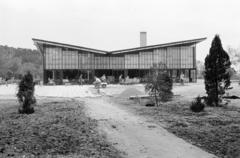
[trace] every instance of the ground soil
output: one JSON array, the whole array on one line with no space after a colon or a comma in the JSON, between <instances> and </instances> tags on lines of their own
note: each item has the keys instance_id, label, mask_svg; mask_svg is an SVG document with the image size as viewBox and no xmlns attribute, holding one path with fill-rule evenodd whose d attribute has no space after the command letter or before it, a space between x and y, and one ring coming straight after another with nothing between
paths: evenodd
<instances>
[{"instance_id":1,"label":"ground soil","mask_svg":"<svg viewBox=\"0 0 240 158\"><path fill-rule=\"evenodd\" d=\"M91 119L85 115L83 103L75 101L71 99L58 99L54 98L50 99L45 98L43 99L38 99L38 103L35 109L35 113L30 115L17 114L18 105L16 100L0 100L0 157L74 157L78 158L85 157L102 157L111 158L121 157L119 151L114 148L111 144L107 142L104 136L99 134L97 130L97 124L96 120Z\"/></svg>"}]
</instances>

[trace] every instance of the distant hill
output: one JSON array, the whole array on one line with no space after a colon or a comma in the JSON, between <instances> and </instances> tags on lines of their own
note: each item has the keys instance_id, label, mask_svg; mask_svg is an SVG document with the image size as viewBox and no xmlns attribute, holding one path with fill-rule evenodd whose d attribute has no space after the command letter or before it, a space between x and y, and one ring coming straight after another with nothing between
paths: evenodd
<instances>
[{"instance_id":1,"label":"distant hill","mask_svg":"<svg viewBox=\"0 0 240 158\"><path fill-rule=\"evenodd\" d=\"M34 78L41 78L42 76L42 57L40 53L36 50L21 48L17 48L5 46L0 45L0 77L4 78L8 78L13 77L18 78L22 75L27 71L31 71L34 76Z\"/></svg>"}]
</instances>

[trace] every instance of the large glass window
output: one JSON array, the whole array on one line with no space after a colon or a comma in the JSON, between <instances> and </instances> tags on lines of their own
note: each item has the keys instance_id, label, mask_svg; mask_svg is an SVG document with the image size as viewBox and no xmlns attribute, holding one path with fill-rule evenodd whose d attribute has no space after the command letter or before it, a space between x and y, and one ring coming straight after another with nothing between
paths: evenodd
<instances>
[{"instance_id":1,"label":"large glass window","mask_svg":"<svg viewBox=\"0 0 240 158\"><path fill-rule=\"evenodd\" d=\"M94 57L95 65L95 69L109 69L109 57L107 56L96 56Z\"/></svg>"},{"instance_id":2,"label":"large glass window","mask_svg":"<svg viewBox=\"0 0 240 158\"><path fill-rule=\"evenodd\" d=\"M169 69L175 68L179 69L181 65L180 61L181 57L180 54L181 56L180 51L180 47L171 47L167 48L167 68L171 68Z\"/></svg>"},{"instance_id":3,"label":"large glass window","mask_svg":"<svg viewBox=\"0 0 240 158\"><path fill-rule=\"evenodd\" d=\"M193 68L193 48L191 47L181 47L181 68Z\"/></svg>"},{"instance_id":4,"label":"large glass window","mask_svg":"<svg viewBox=\"0 0 240 158\"><path fill-rule=\"evenodd\" d=\"M140 68L138 66L139 64L138 59L139 61L138 56L138 54L126 54L125 57L125 68L128 69L136 69Z\"/></svg>"},{"instance_id":5,"label":"large glass window","mask_svg":"<svg viewBox=\"0 0 240 158\"><path fill-rule=\"evenodd\" d=\"M164 64L166 67L166 57L167 49L166 48L162 48L160 49L155 49L153 52L153 63L158 65L159 64Z\"/></svg>"},{"instance_id":6,"label":"large glass window","mask_svg":"<svg viewBox=\"0 0 240 158\"><path fill-rule=\"evenodd\" d=\"M81 52L78 54L79 58L79 69L93 69L94 67L94 55L91 53Z\"/></svg>"},{"instance_id":7,"label":"large glass window","mask_svg":"<svg viewBox=\"0 0 240 158\"><path fill-rule=\"evenodd\" d=\"M141 52L139 53L140 61L139 67L142 69L150 69L153 65L153 53L151 52Z\"/></svg>"},{"instance_id":8,"label":"large glass window","mask_svg":"<svg viewBox=\"0 0 240 158\"><path fill-rule=\"evenodd\" d=\"M46 55L46 61L45 59L46 63L46 69L62 69L62 49L60 48L53 48L47 47L45 51L46 52L45 57Z\"/></svg>"},{"instance_id":9,"label":"large glass window","mask_svg":"<svg viewBox=\"0 0 240 158\"><path fill-rule=\"evenodd\" d=\"M64 50L62 51L63 55L63 69L78 69L78 53L77 51L65 50Z\"/></svg>"},{"instance_id":10,"label":"large glass window","mask_svg":"<svg viewBox=\"0 0 240 158\"><path fill-rule=\"evenodd\" d=\"M143 52L121 55L111 55L109 56L74 50L59 47L47 46L45 49L45 68L49 70L54 69L125 69L147 69L151 68L155 64L166 64L168 69L189 69L193 68L194 60L193 47L190 46L172 47L155 49L154 51Z\"/></svg>"},{"instance_id":11,"label":"large glass window","mask_svg":"<svg viewBox=\"0 0 240 158\"><path fill-rule=\"evenodd\" d=\"M122 56L123 57L119 56L110 56L110 69L124 69L124 57Z\"/></svg>"}]
</instances>

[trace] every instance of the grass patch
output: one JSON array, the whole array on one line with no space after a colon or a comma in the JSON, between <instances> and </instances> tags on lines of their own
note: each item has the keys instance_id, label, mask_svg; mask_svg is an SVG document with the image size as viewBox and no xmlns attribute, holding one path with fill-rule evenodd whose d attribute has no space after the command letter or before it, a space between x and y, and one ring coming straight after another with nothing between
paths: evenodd
<instances>
[{"instance_id":1,"label":"grass patch","mask_svg":"<svg viewBox=\"0 0 240 158\"><path fill-rule=\"evenodd\" d=\"M240 156L240 108L234 107L206 107L203 112L197 113L192 112L189 108L191 102L179 98L175 98L174 100L163 104L158 107L149 107L141 106L129 100L118 99L114 100L119 103L125 107L138 114L145 116L152 121L154 121L159 124L165 128L169 131L191 143L203 149L220 157L229 158L237 158L237 156Z\"/></svg>"},{"instance_id":2,"label":"grass patch","mask_svg":"<svg viewBox=\"0 0 240 158\"><path fill-rule=\"evenodd\" d=\"M91 119L85 115L83 104L72 100L57 100L52 99L48 100L40 100L35 108L35 113L30 115L17 114L18 104L13 101L0 101L0 155L4 157L49 157L47 156L56 157L106 157L110 158L121 157L119 152L109 143L108 143L104 137L98 134L97 130L97 122Z\"/></svg>"}]
</instances>

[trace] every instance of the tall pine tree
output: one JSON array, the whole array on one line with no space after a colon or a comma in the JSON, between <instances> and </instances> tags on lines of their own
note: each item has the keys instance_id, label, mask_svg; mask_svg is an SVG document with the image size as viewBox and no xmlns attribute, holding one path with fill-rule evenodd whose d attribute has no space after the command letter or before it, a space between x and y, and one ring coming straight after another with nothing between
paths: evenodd
<instances>
[{"instance_id":1,"label":"tall pine tree","mask_svg":"<svg viewBox=\"0 0 240 158\"><path fill-rule=\"evenodd\" d=\"M231 84L230 79L230 75L228 71L229 67L230 69L231 63L229 57L227 53L222 47L221 41L218 35L216 35L213 40L211 46L209 54L206 56L205 61L205 73L204 77L205 81L205 86L206 92L208 96L208 104L211 106L218 106L221 101L221 97L225 92L225 91L230 85Z\"/></svg>"}]
</instances>

